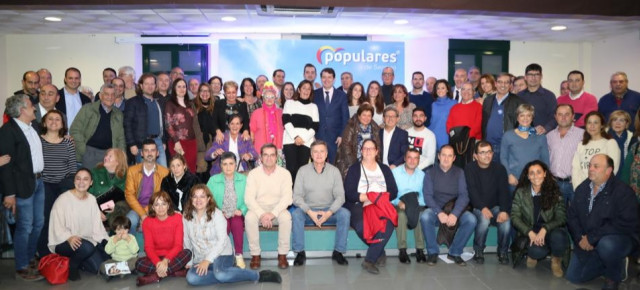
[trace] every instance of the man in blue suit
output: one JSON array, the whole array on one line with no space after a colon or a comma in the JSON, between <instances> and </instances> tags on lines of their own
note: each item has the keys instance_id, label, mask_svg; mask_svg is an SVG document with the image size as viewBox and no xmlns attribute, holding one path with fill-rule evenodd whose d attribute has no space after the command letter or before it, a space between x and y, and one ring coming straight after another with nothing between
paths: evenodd
<instances>
[{"instance_id":1,"label":"man in blue suit","mask_svg":"<svg viewBox=\"0 0 640 290\"><path fill-rule=\"evenodd\" d=\"M396 108L388 107L383 110L384 123L385 125L383 129L380 129L380 156L383 164L387 165L392 169L400 165L404 162L404 156L408 148L408 132L396 126L398 120L399 114Z\"/></svg>"},{"instance_id":2,"label":"man in blue suit","mask_svg":"<svg viewBox=\"0 0 640 290\"><path fill-rule=\"evenodd\" d=\"M324 140L328 146L328 161L334 165L337 149L341 142L341 135L346 125L349 118L348 108L346 95L342 90L338 90L333 87L335 79L335 71L331 68L326 68L321 71L322 88L314 90L314 101L318 108L320 120L319 124L319 128L315 135L316 139Z\"/></svg>"}]
</instances>

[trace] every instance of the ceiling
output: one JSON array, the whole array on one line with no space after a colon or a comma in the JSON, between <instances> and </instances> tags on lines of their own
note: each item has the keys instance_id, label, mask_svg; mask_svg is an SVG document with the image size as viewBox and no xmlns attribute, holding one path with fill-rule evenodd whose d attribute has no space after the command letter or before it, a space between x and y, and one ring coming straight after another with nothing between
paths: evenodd
<instances>
[{"instance_id":1,"label":"ceiling","mask_svg":"<svg viewBox=\"0 0 640 290\"><path fill-rule=\"evenodd\" d=\"M369 7L339 7L336 17L259 16L255 5L186 5L182 7L150 9L142 5L135 5L136 9L121 6L86 6L54 5L47 9L39 9L44 6L0 5L0 34L54 34L77 33L95 34L104 33L127 33L143 35L202 35L232 33L248 34L263 33L342 35L389 35L410 38L426 37L443 38L545 41L592 41L623 33L640 32L640 16L611 16L574 14L568 15L513 12L397 8ZM47 16L62 17L62 22L50 22L43 20ZM564 25L568 28L563 31L550 31L553 25ZM232 16L237 19L233 22L225 22L220 19L225 16ZM408 20L404 25L394 24L394 20Z\"/></svg>"}]
</instances>

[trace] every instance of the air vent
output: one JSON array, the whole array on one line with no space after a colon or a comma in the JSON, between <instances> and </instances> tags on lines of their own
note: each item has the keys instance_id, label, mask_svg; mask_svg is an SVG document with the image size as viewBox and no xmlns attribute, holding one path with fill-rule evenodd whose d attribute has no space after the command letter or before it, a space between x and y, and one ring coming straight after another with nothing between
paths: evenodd
<instances>
[{"instance_id":1,"label":"air vent","mask_svg":"<svg viewBox=\"0 0 640 290\"><path fill-rule=\"evenodd\" d=\"M282 16L289 17L293 16L308 17L320 17L335 18L342 9L341 7L300 7L277 5L256 5L256 10L259 16Z\"/></svg>"}]
</instances>

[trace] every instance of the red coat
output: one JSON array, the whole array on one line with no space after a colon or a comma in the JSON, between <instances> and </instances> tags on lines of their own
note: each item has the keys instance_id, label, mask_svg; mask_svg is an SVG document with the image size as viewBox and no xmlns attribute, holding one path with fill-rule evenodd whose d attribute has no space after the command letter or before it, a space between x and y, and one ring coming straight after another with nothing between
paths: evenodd
<instances>
[{"instance_id":1,"label":"red coat","mask_svg":"<svg viewBox=\"0 0 640 290\"><path fill-rule=\"evenodd\" d=\"M363 207L363 237L368 244L381 242L379 239L373 239L378 232L385 232L386 228L387 219L391 221L396 228L399 221L395 207L390 203L388 191L380 193L376 192L370 192L366 194L368 198L373 204Z\"/></svg>"}]
</instances>

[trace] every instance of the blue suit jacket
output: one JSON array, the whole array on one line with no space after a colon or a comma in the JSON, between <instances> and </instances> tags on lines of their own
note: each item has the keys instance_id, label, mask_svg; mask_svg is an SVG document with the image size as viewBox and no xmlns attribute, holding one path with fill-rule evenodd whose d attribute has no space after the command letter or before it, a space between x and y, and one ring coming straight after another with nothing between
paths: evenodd
<instances>
[{"instance_id":1,"label":"blue suit jacket","mask_svg":"<svg viewBox=\"0 0 640 290\"><path fill-rule=\"evenodd\" d=\"M404 163L404 156L407 150L409 145L408 140L408 132L398 127L396 127L393 133L389 144L388 159L388 164L397 166ZM384 146L384 127L380 132L379 136L381 141L379 154L381 159L383 158Z\"/></svg>"},{"instance_id":2,"label":"blue suit jacket","mask_svg":"<svg viewBox=\"0 0 640 290\"><path fill-rule=\"evenodd\" d=\"M314 91L314 103L317 105L320 119L319 124L319 129L316 133L315 137L335 146L335 141L337 137L340 137L347 124L349 117L348 107L346 95L342 90L334 89L330 105L327 107L325 103L323 89L321 88Z\"/></svg>"}]
</instances>

